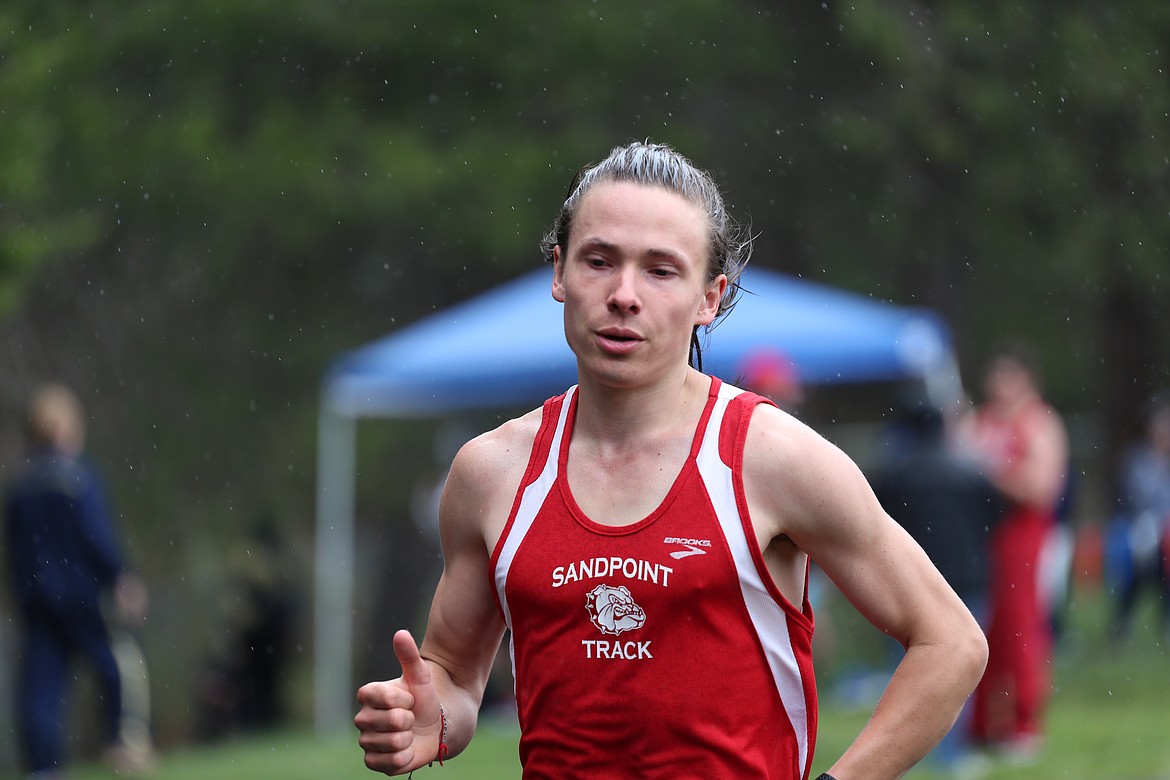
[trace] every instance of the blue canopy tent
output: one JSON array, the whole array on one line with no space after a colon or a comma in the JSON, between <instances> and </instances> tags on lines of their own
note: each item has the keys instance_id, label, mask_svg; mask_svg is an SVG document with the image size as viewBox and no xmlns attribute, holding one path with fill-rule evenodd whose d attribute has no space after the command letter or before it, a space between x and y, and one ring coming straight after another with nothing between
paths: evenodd
<instances>
[{"instance_id":1,"label":"blue canopy tent","mask_svg":"<svg viewBox=\"0 0 1170 780\"><path fill-rule=\"evenodd\" d=\"M341 356L329 368L323 381L319 426L316 549L315 721L319 730L350 722L352 707L352 593L355 422L362 417L436 416L474 409L508 408L537 404L576 382L576 362L564 339L562 308L550 295L551 271L544 267ZM901 308L762 269L751 269L741 277L743 292L733 312L710 332L704 351L704 371L732 381L742 374L745 359L766 349L789 359L803 385L919 379L931 395L943 402L956 399L959 380L948 331L938 316L926 310Z\"/></svg>"}]
</instances>

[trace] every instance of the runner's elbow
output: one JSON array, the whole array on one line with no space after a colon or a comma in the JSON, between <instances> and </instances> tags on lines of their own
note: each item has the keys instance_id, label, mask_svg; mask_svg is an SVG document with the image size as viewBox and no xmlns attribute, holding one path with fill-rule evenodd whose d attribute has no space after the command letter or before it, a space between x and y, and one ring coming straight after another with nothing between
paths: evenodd
<instances>
[{"instance_id":1,"label":"runner's elbow","mask_svg":"<svg viewBox=\"0 0 1170 780\"><path fill-rule=\"evenodd\" d=\"M972 689L976 685L983 675L988 657L988 646L986 638L983 632L975 621L971 620L970 625L960 636L957 640L958 647L955 658L957 666L964 670L966 676L972 680Z\"/></svg>"}]
</instances>

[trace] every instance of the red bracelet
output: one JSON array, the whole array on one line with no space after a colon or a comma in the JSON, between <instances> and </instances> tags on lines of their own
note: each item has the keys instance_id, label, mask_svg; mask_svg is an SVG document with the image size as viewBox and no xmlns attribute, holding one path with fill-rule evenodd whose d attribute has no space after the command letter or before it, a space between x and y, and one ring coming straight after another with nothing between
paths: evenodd
<instances>
[{"instance_id":1,"label":"red bracelet","mask_svg":"<svg viewBox=\"0 0 1170 780\"><path fill-rule=\"evenodd\" d=\"M437 759L441 767L449 752L449 748L446 741L447 737L447 722L445 710L441 704L439 706L440 711L441 729Z\"/></svg>"},{"instance_id":2,"label":"red bracelet","mask_svg":"<svg viewBox=\"0 0 1170 780\"><path fill-rule=\"evenodd\" d=\"M447 735L447 722L445 710L441 704L439 706L441 727L438 751L436 758L442 768L444 760L448 755L449 749L446 741ZM413 769L408 775L408 780L413 777ZM429 767L433 766L434 759L426 765Z\"/></svg>"}]
</instances>

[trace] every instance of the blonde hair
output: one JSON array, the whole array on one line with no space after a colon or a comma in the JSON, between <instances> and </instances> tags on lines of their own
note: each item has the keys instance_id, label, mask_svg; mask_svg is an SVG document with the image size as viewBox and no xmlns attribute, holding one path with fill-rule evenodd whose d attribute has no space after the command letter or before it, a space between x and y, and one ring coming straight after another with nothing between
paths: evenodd
<instances>
[{"instance_id":1,"label":"blonde hair","mask_svg":"<svg viewBox=\"0 0 1170 780\"><path fill-rule=\"evenodd\" d=\"M78 396L63 384L47 383L36 389L29 402L26 414L26 430L30 443L76 454L80 453L84 444L85 429L83 408Z\"/></svg>"}]
</instances>

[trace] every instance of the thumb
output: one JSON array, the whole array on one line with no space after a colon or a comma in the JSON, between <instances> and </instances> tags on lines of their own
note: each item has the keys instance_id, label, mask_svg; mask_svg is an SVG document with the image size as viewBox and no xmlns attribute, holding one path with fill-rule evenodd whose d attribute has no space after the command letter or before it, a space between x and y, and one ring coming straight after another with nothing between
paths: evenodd
<instances>
[{"instance_id":1,"label":"thumb","mask_svg":"<svg viewBox=\"0 0 1170 780\"><path fill-rule=\"evenodd\" d=\"M393 637L393 649L402 669L402 680L412 689L418 686L431 685L431 669L422 658L417 644L410 632L406 630L398 630Z\"/></svg>"}]
</instances>

